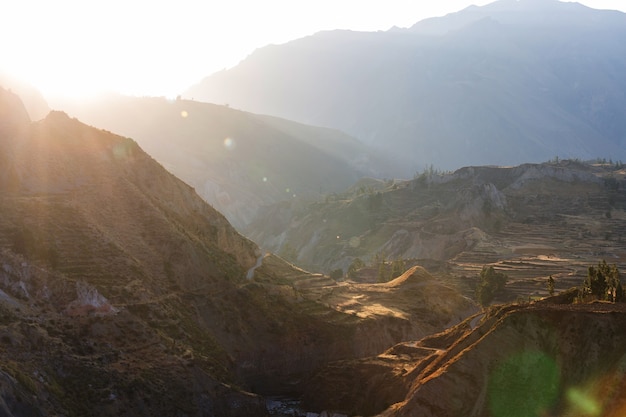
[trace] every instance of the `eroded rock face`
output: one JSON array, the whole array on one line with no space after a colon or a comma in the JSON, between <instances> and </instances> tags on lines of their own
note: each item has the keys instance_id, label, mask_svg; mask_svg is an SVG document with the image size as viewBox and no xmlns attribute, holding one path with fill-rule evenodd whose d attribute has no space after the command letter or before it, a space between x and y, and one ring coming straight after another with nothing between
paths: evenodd
<instances>
[{"instance_id":1,"label":"eroded rock face","mask_svg":"<svg viewBox=\"0 0 626 417\"><path fill-rule=\"evenodd\" d=\"M240 287L236 292L222 293L219 299L207 299L197 304L199 315L207 318L203 322L224 344L237 365L236 372L251 390L264 394L275 395L299 393L306 387L310 378L319 368L332 361L366 357L382 352L400 341L420 338L458 322L476 310L475 304L452 289L443 285L421 268L415 267L393 281L382 284L359 284L337 283L327 277L309 274L299 270L285 268L279 277L267 277L280 263L287 264L275 256L269 256L263 259L263 265L255 271L255 278L247 285ZM240 306L237 313L232 306Z\"/></svg>"},{"instance_id":2,"label":"eroded rock face","mask_svg":"<svg viewBox=\"0 0 626 417\"><path fill-rule=\"evenodd\" d=\"M514 309L500 313L496 322L488 329L476 329L486 334L454 357L462 345L453 348L429 371L417 378L406 401L387 414L397 416L418 416L466 415L487 416L556 414L563 415L581 411L578 401L584 398L598 409L611 410L626 391L624 376L620 370L626 362L626 336L619 334L626 322L626 312L595 309L592 305L570 310L543 308ZM601 386L605 386L610 380L615 392L602 392Z\"/></svg>"},{"instance_id":3,"label":"eroded rock face","mask_svg":"<svg viewBox=\"0 0 626 417\"><path fill-rule=\"evenodd\" d=\"M384 417L451 416L481 416L488 417L543 415L587 415L591 412L612 416L623 412L626 381L623 370L626 365L626 337L621 330L626 324L626 306L614 304L559 305L536 303L531 305L494 308L479 323L480 315L439 335L427 338L413 345L400 345L375 358L356 362L337 363L327 368L316 377L306 397L309 404L324 407L331 405L342 410L370 415L378 413ZM354 379L356 387L345 395L333 394L333 387L343 387ZM372 399L373 393L378 393L380 401L398 401L394 404L381 404ZM327 399L316 395L317 391L328 394ZM372 393L365 397L361 391Z\"/></svg>"}]
</instances>

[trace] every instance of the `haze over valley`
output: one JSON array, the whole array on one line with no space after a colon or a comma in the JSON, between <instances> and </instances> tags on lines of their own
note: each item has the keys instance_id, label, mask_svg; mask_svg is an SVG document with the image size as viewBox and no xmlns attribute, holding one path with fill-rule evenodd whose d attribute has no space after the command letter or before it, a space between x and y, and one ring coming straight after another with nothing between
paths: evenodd
<instances>
[{"instance_id":1,"label":"haze over valley","mask_svg":"<svg viewBox=\"0 0 626 417\"><path fill-rule=\"evenodd\" d=\"M523 417L538 416L612 417L625 415L626 293L620 280L626 265L626 103L626 14L607 1L508 0L422 4L403 0L302 4L270 0L267 4L182 2L175 8L164 3L76 4L63 0L55 7L42 3L1 5L0 14L9 17L0 34L15 41L6 47L0 75L0 416L149 416L264 417L433 416ZM29 27L14 24L29 16L38 9Z\"/></svg>"}]
</instances>

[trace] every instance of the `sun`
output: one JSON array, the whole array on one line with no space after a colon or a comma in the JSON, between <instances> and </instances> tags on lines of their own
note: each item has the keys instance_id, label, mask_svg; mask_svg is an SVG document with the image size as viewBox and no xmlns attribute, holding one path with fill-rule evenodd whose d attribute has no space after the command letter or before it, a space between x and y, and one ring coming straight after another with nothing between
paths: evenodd
<instances>
[{"instance_id":1,"label":"sun","mask_svg":"<svg viewBox=\"0 0 626 417\"><path fill-rule=\"evenodd\" d=\"M0 16L4 17L0 30L0 36L3 40L0 71L33 85L46 96L88 97L106 92L117 92L130 95L156 95L175 96L192 83L179 70L195 67L182 62L184 56L192 56L191 51L179 38L185 34L170 24L171 13L164 9L155 17L154 12L159 10L150 2L124 2L115 0L87 2L64 0L52 2L37 0L26 0L0 3Z\"/></svg>"}]
</instances>

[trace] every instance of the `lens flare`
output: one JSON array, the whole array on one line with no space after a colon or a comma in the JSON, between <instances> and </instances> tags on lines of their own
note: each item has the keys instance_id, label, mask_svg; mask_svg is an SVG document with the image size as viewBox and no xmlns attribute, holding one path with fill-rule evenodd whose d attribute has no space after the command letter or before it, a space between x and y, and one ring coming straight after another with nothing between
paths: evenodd
<instances>
[{"instance_id":1,"label":"lens flare","mask_svg":"<svg viewBox=\"0 0 626 417\"><path fill-rule=\"evenodd\" d=\"M349 245L354 248L355 248L359 247L361 242L359 237L351 237L349 241Z\"/></svg>"},{"instance_id":2,"label":"lens flare","mask_svg":"<svg viewBox=\"0 0 626 417\"><path fill-rule=\"evenodd\" d=\"M133 142L129 140L121 142L114 145L112 152L115 159L119 160L123 160L127 159L132 155L133 151Z\"/></svg>"},{"instance_id":3,"label":"lens flare","mask_svg":"<svg viewBox=\"0 0 626 417\"><path fill-rule=\"evenodd\" d=\"M602 411L601 407L597 400L587 393L580 389L574 388L570 388L567 392L566 397L571 408L575 410L577 416L587 416L592 417L599 416Z\"/></svg>"},{"instance_id":4,"label":"lens flare","mask_svg":"<svg viewBox=\"0 0 626 417\"><path fill-rule=\"evenodd\" d=\"M184 110L182 112L181 110L181 114L180 112L182 118L187 118L188 116L188 112Z\"/></svg>"},{"instance_id":5,"label":"lens flare","mask_svg":"<svg viewBox=\"0 0 626 417\"><path fill-rule=\"evenodd\" d=\"M228 150L233 150L235 147L235 143L233 139L228 137L223 141L224 147Z\"/></svg>"},{"instance_id":6,"label":"lens flare","mask_svg":"<svg viewBox=\"0 0 626 417\"><path fill-rule=\"evenodd\" d=\"M548 415L549 411L555 404L558 398L560 381L560 371L554 360L542 352L536 351L519 353L509 358L491 373L488 385L489 405L493 417L533 417Z\"/></svg>"}]
</instances>

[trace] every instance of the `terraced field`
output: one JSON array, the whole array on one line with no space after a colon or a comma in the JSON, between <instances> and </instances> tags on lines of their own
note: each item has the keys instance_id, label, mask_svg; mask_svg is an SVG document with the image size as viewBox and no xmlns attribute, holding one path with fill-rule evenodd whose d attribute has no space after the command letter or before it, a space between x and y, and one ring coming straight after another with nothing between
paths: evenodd
<instances>
[{"instance_id":1,"label":"terraced field","mask_svg":"<svg viewBox=\"0 0 626 417\"><path fill-rule=\"evenodd\" d=\"M466 167L453 173L424 175L412 180L380 183L381 188L362 193L347 193L334 199L300 206L291 219L285 219L285 211L271 210L249 234L264 248L275 253L290 254L289 261L311 270L328 272L340 268L345 272L357 256L367 265L354 280L363 283L372 283L378 280L378 259L403 260L407 268L419 264L446 282L459 288L465 296L473 297L478 274L484 266L491 265L509 275L509 281L499 301L535 298L547 294L548 276L555 278L557 292L582 284L589 267L603 260L626 271L626 170L619 165L582 163L578 161L560 161L511 167Z\"/></svg>"},{"instance_id":2,"label":"terraced field","mask_svg":"<svg viewBox=\"0 0 626 417\"><path fill-rule=\"evenodd\" d=\"M602 195L589 196L586 203L577 207L571 199L562 198L545 206L525 207L525 211L535 213L532 218L526 218L524 222L511 221L500 232L492 233L488 239L459 254L448 262L452 277L466 293L470 293L475 280L466 277L475 277L484 265L492 265L510 277L500 301L509 301L528 297L533 298L547 295L547 280L550 275L554 278L557 292L581 285L587 274L588 267L596 265L604 259L610 264L616 264L620 270L626 270L626 212L622 209L611 209L611 206L626 207L626 193L621 192L612 196Z\"/></svg>"}]
</instances>

